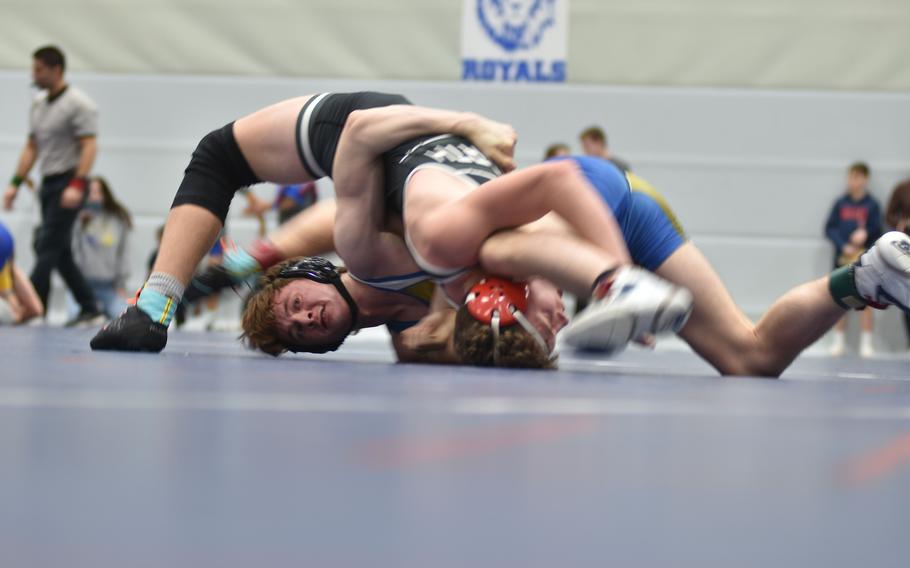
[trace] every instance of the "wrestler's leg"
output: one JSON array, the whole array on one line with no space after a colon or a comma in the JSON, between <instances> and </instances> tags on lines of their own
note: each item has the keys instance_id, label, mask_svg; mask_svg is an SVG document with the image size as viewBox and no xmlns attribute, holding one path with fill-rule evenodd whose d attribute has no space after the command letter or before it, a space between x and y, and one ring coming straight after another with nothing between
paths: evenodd
<instances>
[{"instance_id":1,"label":"wrestler's leg","mask_svg":"<svg viewBox=\"0 0 910 568\"><path fill-rule=\"evenodd\" d=\"M694 298L694 309L686 325L682 328L680 335L698 353L723 374L777 376L807 347L813 343L844 315L844 310L835 303L828 290L828 278L822 278L796 287L777 300L756 326L739 309L709 262L692 243L687 243L674 252L656 271L661 277L690 289Z\"/></svg>"},{"instance_id":2,"label":"wrestler's leg","mask_svg":"<svg viewBox=\"0 0 910 568\"><path fill-rule=\"evenodd\" d=\"M308 97L301 97L279 103L209 133L197 146L172 205L153 272L143 287L135 307L129 309L102 329L91 342L92 349L161 351L166 343L166 330L196 266L215 240L225 220L231 200L238 189L265 179L277 182L297 182L312 181L298 158L296 136L297 115Z\"/></svg>"},{"instance_id":3,"label":"wrestler's leg","mask_svg":"<svg viewBox=\"0 0 910 568\"><path fill-rule=\"evenodd\" d=\"M213 244L220 230L232 197L239 187L230 182L242 183L257 180L266 180L278 183L299 183L312 180L297 155L296 136L297 114L310 97L299 97L274 104L236 121L230 130L216 131L218 136L208 136L197 148L167 221L160 249L153 272L165 272L185 284L189 281L197 265Z\"/></svg>"},{"instance_id":4,"label":"wrestler's leg","mask_svg":"<svg viewBox=\"0 0 910 568\"><path fill-rule=\"evenodd\" d=\"M535 221L552 211L567 221L573 230L586 240L604 251L621 264L629 264L630 258L615 218L575 164L568 161L541 164L494 179L470 191L465 191L462 182L447 173L429 168L415 173L409 182L405 196L404 216L408 235L422 257L436 266L459 267L477 264L481 244L496 231L520 226Z\"/></svg>"}]
</instances>

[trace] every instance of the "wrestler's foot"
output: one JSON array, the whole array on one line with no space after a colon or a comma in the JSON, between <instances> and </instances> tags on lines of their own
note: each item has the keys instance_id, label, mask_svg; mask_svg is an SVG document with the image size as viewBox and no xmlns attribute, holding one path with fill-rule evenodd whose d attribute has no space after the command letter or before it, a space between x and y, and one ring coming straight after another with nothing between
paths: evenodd
<instances>
[{"instance_id":1,"label":"wrestler's foot","mask_svg":"<svg viewBox=\"0 0 910 568\"><path fill-rule=\"evenodd\" d=\"M599 285L594 291L590 305L575 317L562 334L567 344L576 348L615 352L624 348L629 342L647 334L656 335L667 332L677 332L684 326L692 310L692 295L688 290L670 283L645 270L634 267L621 268L612 280Z\"/></svg>"},{"instance_id":2,"label":"wrestler's foot","mask_svg":"<svg viewBox=\"0 0 910 568\"><path fill-rule=\"evenodd\" d=\"M103 327L90 342L91 350L106 350L160 352L165 346L167 341L167 327L154 321L143 311L135 306L131 306L116 318Z\"/></svg>"}]
</instances>

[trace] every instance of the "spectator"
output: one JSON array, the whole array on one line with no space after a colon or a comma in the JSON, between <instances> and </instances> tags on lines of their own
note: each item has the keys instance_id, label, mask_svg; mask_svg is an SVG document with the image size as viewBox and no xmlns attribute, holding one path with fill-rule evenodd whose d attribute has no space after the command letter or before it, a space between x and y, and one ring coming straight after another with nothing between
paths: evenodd
<instances>
[{"instance_id":1,"label":"spectator","mask_svg":"<svg viewBox=\"0 0 910 568\"><path fill-rule=\"evenodd\" d=\"M29 122L29 135L21 154L14 174L4 194L4 207L10 210L19 188L34 164L40 157L42 178L39 193L41 205L42 221L36 244L37 259L31 275L31 280L43 305L47 306L52 271L56 268L80 305L79 321L93 322L100 319L92 291L73 258L71 246L73 228L79 209L86 197L87 179L96 155L97 113L95 105L84 92L67 84L64 78L65 58L61 50L51 45L34 51L32 73L35 85L43 90L32 103Z\"/></svg>"},{"instance_id":2,"label":"spectator","mask_svg":"<svg viewBox=\"0 0 910 568\"><path fill-rule=\"evenodd\" d=\"M571 155L571 150L567 144L561 143L556 143L551 145L546 149L544 159L545 161L554 157L567 156Z\"/></svg>"},{"instance_id":3,"label":"spectator","mask_svg":"<svg viewBox=\"0 0 910 568\"><path fill-rule=\"evenodd\" d=\"M829 215L826 225L826 236L834 246L834 268L854 263L882 234L881 208L877 200L868 193L868 184L870 172L868 165L862 162L856 162L848 168L846 193L836 200ZM862 330L860 344L860 356L871 357L874 353L872 341L873 321L872 310L864 309L861 313ZM842 356L845 346L846 316L836 324L833 331L833 340L830 350L832 356Z\"/></svg>"},{"instance_id":4,"label":"spectator","mask_svg":"<svg viewBox=\"0 0 910 568\"><path fill-rule=\"evenodd\" d=\"M910 178L897 185L894 189L889 199L886 209L885 220L887 225L895 230L910 234ZM910 340L910 314L904 313L903 315L908 336L908 340Z\"/></svg>"},{"instance_id":5,"label":"spectator","mask_svg":"<svg viewBox=\"0 0 910 568\"><path fill-rule=\"evenodd\" d=\"M31 283L14 262L14 240L4 224L0 221L0 325L19 324L23 323L34 317L43 316L43 306Z\"/></svg>"},{"instance_id":6,"label":"spectator","mask_svg":"<svg viewBox=\"0 0 910 568\"><path fill-rule=\"evenodd\" d=\"M612 155L609 150L607 136L604 130L596 126L591 126L581 132L579 137L584 154L603 158L611 162L624 173L632 170L626 161Z\"/></svg>"},{"instance_id":7,"label":"spectator","mask_svg":"<svg viewBox=\"0 0 910 568\"><path fill-rule=\"evenodd\" d=\"M298 213L313 205L318 199L316 183L311 181L303 184L278 186L273 203L258 198L251 192L247 193L248 207L244 210L247 215L260 216L273 208L278 211L278 224L283 224Z\"/></svg>"},{"instance_id":8,"label":"spectator","mask_svg":"<svg viewBox=\"0 0 910 568\"><path fill-rule=\"evenodd\" d=\"M129 235L133 227L130 214L114 196L107 181L101 177L93 177L90 182L87 201L74 230L72 247L75 260L85 277L98 303L99 308L108 318L113 318L126 308L126 280L129 269Z\"/></svg>"}]
</instances>

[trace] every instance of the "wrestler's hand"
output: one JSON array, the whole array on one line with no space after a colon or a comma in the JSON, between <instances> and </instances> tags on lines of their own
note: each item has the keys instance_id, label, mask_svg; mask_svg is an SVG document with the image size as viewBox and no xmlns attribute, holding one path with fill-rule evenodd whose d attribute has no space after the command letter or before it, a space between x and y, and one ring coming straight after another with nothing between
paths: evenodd
<instances>
[{"instance_id":1,"label":"wrestler's hand","mask_svg":"<svg viewBox=\"0 0 910 568\"><path fill-rule=\"evenodd\" d=\"M444 310L430 313L413 326L400 334L404 346L408 349L418 352L441 351L447 348L454 331L455 321L455 311L451 309Z\"/></svg>"},{"instance_id":2,"label":"wrestler's hand","mask_svg":"<svg viewBox=\"0 0 910 568\"><path fill-rule=\"evenodd\" d=\"M851 243L847 243L842 247L841 252L842 256L847 258L851 258L855 256L859 253L860 249L859 247Z\"/></svg>"},{"instance_id":3,"label":"wrestler's hand","mask_svg":"<svg viewBox=\"0 0 910 568\"><path fill-rule=\"evenodd\" d=\"M67 209L77 209L81 204L83 199L84 191L76 187L72 186L68 186L62 192L60 200L60 207Z\"/></svg>"},{"instance_id":4,"label":"wrestler's hand","mask_svg":"<svg viewBox=\"0 0 910 568\"><path fill-rule=\"evenodd\" d=\"M504 123L496 122L478 115L471 115L465 124L465 135L481 152L499 166L505 173L515 169L514 157L514 150L517 139L517 134L512 126Z\"/></svg>"}]
</instances>

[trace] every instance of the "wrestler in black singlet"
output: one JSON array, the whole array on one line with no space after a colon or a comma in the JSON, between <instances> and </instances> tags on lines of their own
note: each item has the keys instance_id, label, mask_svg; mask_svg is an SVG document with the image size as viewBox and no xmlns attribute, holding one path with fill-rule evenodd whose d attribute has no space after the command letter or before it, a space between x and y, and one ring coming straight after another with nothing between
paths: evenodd
<instances>
[{"instance_id":1,"label":"wrestler in black singlet","mask_svg":"<svg viewBox=\"0 0 910 568\"><path fill-rule=\"evenodd\" d=\"M401 215L403 211L404 195L408 181L413 172L426 167L438 167L478 186L503 174L501 170L465 138L449 134L424 136L404 143L383 155L383 161L385 173L385 199L387 210Z\"/></svg>"},{"instance_id":2,"label":"wrestler in black singlet","mask_svg":"<svg viewBox=\"0 0 910 568\"><path fill-rule=\"evenodd\" d=\"M411 105L409 100L400 95L372 92L359 92L357 93L325 93L313 96L301 109L297 121L296 138L298 154L305 168L313 178L332 177L332 167L339 139L347 118L353 111L395 105Z\"/></svg>"}]
</instances>

